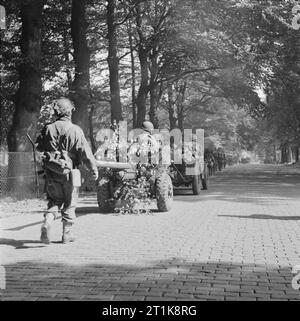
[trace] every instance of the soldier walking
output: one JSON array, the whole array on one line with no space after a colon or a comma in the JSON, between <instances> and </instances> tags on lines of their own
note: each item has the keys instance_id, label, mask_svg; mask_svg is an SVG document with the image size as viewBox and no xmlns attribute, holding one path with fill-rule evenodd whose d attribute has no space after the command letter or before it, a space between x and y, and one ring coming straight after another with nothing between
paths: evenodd
<instances>
[{"instance_id":1,"label":"soldier walking","mask_svg":"<svg viewBox=\"0 0 300 321\"><path fill-rule=\"evenodd\" d=\"M79 188L80 184L74 184L75 180L80 181L80 173L78 170L78 166L83 163L92 171L94 179L97 180L98 176L98 170L96 166L95 159L82 130L80 127L72 123L71 118L73 112L75 108L71 101L66 98L61 98L55 101L53 105L56 121L45 126L37 140L37 150L43 153L43 166L45 171L46 191L48 203L48 208L44 216L44 222L41 228L41 243L50 244L51 240L50 232L52 222L58 217L61 211L63 227L62 243L74 242L75 239L72 233L72 228L76 217L75 212L79 194Z\"/></svg>"}]
</instances>

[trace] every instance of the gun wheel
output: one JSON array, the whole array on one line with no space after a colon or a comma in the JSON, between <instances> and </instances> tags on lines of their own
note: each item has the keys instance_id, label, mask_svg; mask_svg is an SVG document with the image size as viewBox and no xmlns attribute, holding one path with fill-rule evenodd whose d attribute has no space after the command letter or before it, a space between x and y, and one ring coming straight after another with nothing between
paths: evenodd
<instances>
[{"instance_id":1,"label":"gun wheel","mask_svg":"<svg viewBox=\"0 0 300 321\"><path fill-rule=\"evenodd\" d=\"M199 195L201 192L201 186L202 184L201 175L196 175L193 177L192 186L193 194L195 195Z\"/></svg>"},{"instance_id":2,"label":"gun wheel","mask_svg":"<svg viewBox=\"0 0 300 321\"><path fill-rule=\"evenodd\" d=\"M115 208L114 202L111 200L110 183L108 178L101 178L98 183L97 190L97 196L98 206L101 214L102 213L112 213L114 210L114 206Z\"/></svg>"},{"instance_id":3,"label":"gun wheel","mask_svg":"<svg viewBox=\"0 0 300 321\"><path fill-rule=\"evenodd\" d=\"M156 183L156 190L157 206L159 211L162 212L167 212L171 209L173 201L173 188L172 181L170 177L167 173L163 173L160 177L157 178Z\"/></svg>"}]
</instances>

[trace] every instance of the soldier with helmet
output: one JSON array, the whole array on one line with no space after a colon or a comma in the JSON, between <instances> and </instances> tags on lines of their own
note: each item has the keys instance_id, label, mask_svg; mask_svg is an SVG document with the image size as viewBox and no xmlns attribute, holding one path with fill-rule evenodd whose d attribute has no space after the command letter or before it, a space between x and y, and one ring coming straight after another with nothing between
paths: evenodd
<instances>
[{"instance_id":1,"label":"soldier with helmet","mask_svg":"<svg viewBox=\"0 0 300 321\"><path fill-rule=\"evenodd\" d=\"M149 121L145 121L139 130L139 134L137 135L136 139L128 149L129 159L134 162L137 161L141 163L151 165L149 164L157 163L158 159L159 151L160 147L159 143L153 134L154 130L153 124Z\"/></svg>"},{"instance_id":2,"label":"soldier with helmet","mask_svg":"<svg viewBox=\"0 0 300 321\"><path fill-rule=\"evenodd\" d=\"M218 170L221 171L226 167L226 158L224 150L220 147L217 150L217 158Z\"/></svg>"},{"instance_id":3,"label":"soldier with helmet","mask_svg":"<svg viewBox=\"0 0 300 321\"><path fill-rule=\"evenodd\" d=\"M76 217L75 213L79 192L79 187L74 186L72 178L72 173L81 163L85 164L92 173L95 180L99 177L94 156L82 130L80 127L72 123L71 118L73 112L75 108L71 101L65 97L54 101L53 107L56 119L54 122L46 125L37 139L37 150L43 153L46 185L46 191L48 203L48 208L44 216L44 221L41 230L41 242L48 244L52 241L50 233L52 223L61 213L63 226L63 231L62 242L65 243L73 242L75 239L72 232L73 225ZM61 166L62 172L57 171L55 166L59 160Z\"/></svg>"},{"instance_id":4,"label":"soldier with helmet","mask_svg":"<svg viewBox=\"0 0 300 321\"><path fill-rule=\"evenodd\" d=\"M154 125L149 121L148 121L143 122L141 129L144 131L138 136L138 140L141 142L143 142L147 141L147 142L150 146L154 147L154 149L158 147L158 143L156 139L153 135L154 129Z\"/></svg>"}]
</instances>

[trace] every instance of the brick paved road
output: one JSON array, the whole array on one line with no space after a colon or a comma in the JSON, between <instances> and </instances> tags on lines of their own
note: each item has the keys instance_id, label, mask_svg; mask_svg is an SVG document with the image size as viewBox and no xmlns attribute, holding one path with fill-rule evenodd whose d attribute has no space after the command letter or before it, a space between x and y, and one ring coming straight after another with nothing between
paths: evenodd
<instances>
[{"instance_id":1,"label":"brick paved road","mask_svg":"<svg viewBox=\"0 0 300 321\"><path fill-rule=\"evenodd\" d=\"M87 197L80 203L76 233L80 241L69 245L63 245L58 242L61 236L61 222L54 222L53 237L57 242L47 247L38 242L41 219L41 213L26 214L19 217L6 217L1 220L0 251L2 264L6 271L6 290L2 292L0 299L11 300L165 300L300 300L300 292L292 289L292 267L300 263L300 175L286 175L281 171L282 167L272 166L253 166L245 165L228 169L211 180L210 189L198 197L190 195L185 191L176 196L173 210L169 213L154 213L150 215L131 215L119 216L98 214L94 197Z\"/></svg>"}]
</instances>

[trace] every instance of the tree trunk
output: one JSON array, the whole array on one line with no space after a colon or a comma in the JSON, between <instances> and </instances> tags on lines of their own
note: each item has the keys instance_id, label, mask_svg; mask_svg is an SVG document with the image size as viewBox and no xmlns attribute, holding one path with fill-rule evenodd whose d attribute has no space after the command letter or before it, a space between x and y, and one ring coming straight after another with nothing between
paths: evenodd
<instances>
[{"instance_id":1,"label":"tree trunk","mask_svg":"<svg viewBox=\"0 0 300 321\"><path fill-rule=\"evenodd\" d=\"M27 0L20 3L20 13L22 25L22 33L20 41L21 57L21 62L18 67L19 79L19 87L15 97L15 110L12 125L7 138L9 153L8 188L16 194L22 193L25 197L24 191L28 191L29 185L33 181L31 176L35 175L31 170L31 154L32 148L26 136L28 132L32 137L35 136L37 123L42 102L41 59L41 36L43 0Z\"/></svg>"},{"instance_id":2,"label":"tree trunk","mask_svg":"<svg viewBox=\"0 0 300 321\"><path fill-rule=\"evenodd\" d=\"M175 103L173 99L173 89L171 84L168 84L168 110L169 116L170 130L177 128L177 119L176 115L177 115L176 111L176 107Z\"/></svg>"},{"instance_id":3,"label":"tree trunk","mask_svg":"<svg viewBox=\"0 0 300 321\"><path fill-rule=\"evenodd\" d=\"M177 128L177 119L174 115L174 109L169 108L168 110L169 114L169 120L170 126L170 130L172 130L176 128Z\"/></svg>"},{"instance_id":4,"label":"tree trunk","mask_svg":"<svg viewBox=\"0 0 300 321\"><path fill-rule=\"evenodd\" d=\"M114 121L118 122L123 119L122 116L122 109L120 96L119 73L119 59L117 55L117 31L115 18L116 12L116 0L108 0L107 5L107 16L108 36L107 34L108 42L108 57L107 59L109 68L110 80L111 107L111 122L113 123Z\"/></svg>"},{"instance_id":5,"label":"tree trunk","mask_svg":"<svg viewBox=\"0 0 300 321\"><path fill-rule=\"evenodd\" d=\"M73 84L72 73L70 67L70 61L69 57L70 49L70 45L68 37L67 30L64 30L63 32L64 50L64 56L66 68L67 83L68 85L69 93L72 89L72 82Z\"/></svg>"},{"instance_id":6,"label":"tree trunk","mask_svg":"<svg viewBox=\"0 0 300 321\"><path fill-rule=\"evenodd\" d=\"M157 48L154 48L150 56L150 86L149 84L150 90L150 109L149 114L150 120L153 124L155 128L158 128L159 126L158 111L158 107L160 98L159 96L157 79L158 73L158 53L156 49Z\"/></svg>"},{"instance_id":7,"label":"tree trunk","mask_svg":"<svg viewBox=\"0 0 300 321\"><path fill-rule=\"evenodd\" d=\"M132 110L133 124L133 128L136 128L137 126L137 119L136 100L136 81L135 62L134 52L133 41L132 28L131 23L128 27L128 34L130 50L131 64L131 68L132 82L131 86L132 86L131 90L132 102Z\"/></svg>"},{"instance_id":8,"label":"tree trunk","mask_svg":"<svg viewBox=\"0 0 300 321\"><path fill-rule=\"evenodd\" d=\"M158 110L159 98L158 90L156 86L157 85L151 86L150 84L150 107L149 116L150 120L153 124L155 128L158 128L159 126Z\"/></svg>"},{"instance_id":9,"label":"tree trunk","mask_svg":"<svg viewBox=\"0 0 300 321\"><path fill-rule=\"evenodd\" d=\"M143 24L142 20L143 12L143 5L147 5L147 2L140 2L136 7L136 11L135 15L136 21L137 31L139 38L138 54L140 66L141 80L139 89L136 101L137 109L137 127L141 127L146 118L146 103L149 90L149 62L148 60L149 50L146 37L145 37L142 24Z\"/></svg>"},{"instance_id":10,"label":"tree trunk","mask_svg":"<svg viewBox=\"0 0 300 321\"><path fill-rule=\"evenodd\" d=\"M177 95L178 95L176 99L177 103L176 102L177 107L178 121L178 126L179 128L183 133L184 129L185 113L184 104L185 96L187 88L187 82L185 79L182 84L178 84L176 91L177 91Z\"/></svg>"},{"instance_id":11,"label":"tree trunk","mask_svg":"<svg viewBox=\"0 0 300 321\"><path fill-rule=\"evenodd\" d=\"M90 140L91 144L92 152L95 153L97 149L95 140L94 133L93 118L95 110L95 106L93 102L91 105L91 108L89 114L89 132Z\"/></svg>"},{"instance_id":12,"label":"tree trunk","mask_svg":"<svg viewBox=\"0 0 300 321\"><path fill-rule=\"evenodd\" d=\"M90 52L87 41L87 23L85 15L86 13L86 0L72 0L72 7L71 30L74 52L75 76L71 93L71 97L75 104L76 110L73 115L73 121L81 127L86 135L88 134L89 120L89 114L88 110L90 101Z\"/></svg>"},{"instance_id":13,"label":"tree trunk","mask_svg":"<svg viewBox=\"0 0 300 321\"><path fill-rule=\"evenodd\" d=\"M148 93L149 74L148 69L148 56L147 51L142 48L139 48L139 57L141 73L141 81L137 97L137 127L141 127L143 122L145 121L146 115L146 104Z\"/></svg>"},{"instance_id":14,"label":"tree trunk","mask_svg":"<svg viewBox=\"0 0 300 321\"><path fill-rule=\"evenodd\" d=\"M185 118L183 113L181 112L179 113L178 114L178 126L182 133L184 132L184 118Z\"/></svg>"},{"instance_id":15,"label":"tree trunk","mask_svg":"<svg viewBox=\"0 0 300 321\"><path fill-rule=\"evenodd\" d=\"M4 66L2 53L1 55L0 53L0 147L4 145L4 141L3 143L4 137L3 135L4 133L3 127L4 123L4 97L3 92L4 94L3 87L4 70L3 66ZM2 34L1 25L0 28L0 52L2 52ZM1 11L1 6L0 9Z\"/></svg>"},{"instance_id":16,"label":"tree trunk","mask_svg":"<svg viewBox=\"0 0 300 321\"><path fill-rule=\"evenodd\" d=\"M33 136L35 134L36 126L42 101L41 60L41 35L43 0L29 0L21 2L20 12L22 25L22 33L20 41L21 55L22 60L18 67L19 77L19 87L15 99L15 110L12 125L8 135L8 147L10 152L21 152L30 151L31 148L26 136L27 131Z\"/></svg>"}]
</instances>

